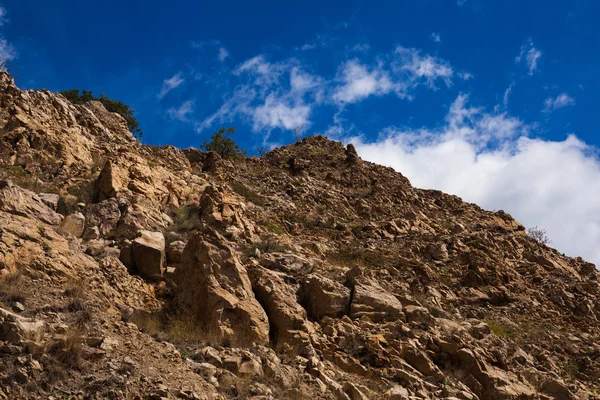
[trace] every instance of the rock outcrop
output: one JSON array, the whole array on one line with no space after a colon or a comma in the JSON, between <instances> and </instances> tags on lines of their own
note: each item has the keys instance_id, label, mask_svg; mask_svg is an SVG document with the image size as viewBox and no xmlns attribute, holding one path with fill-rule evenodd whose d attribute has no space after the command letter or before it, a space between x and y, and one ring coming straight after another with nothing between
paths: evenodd
<instances>
[{"instance_id":1,"label":"rock outcrop","mask_svg":"<svg viewBox=\"0 0 600 400\"><path fill-rule=\"evenodd\" d=\"M450 400L527 399L600 399L600 287L596 267L580 258L570 258L527 236L524 226L502 211L490 212L439 191L416 189L397 171L361 160L355 148L317 135L260 156L230 161L213 152L141 145L128 133L125 121L96 102L73 106L63 96L46 91L21 91L7 73L0 71L0 394L0 399L66 398L157 399L446 399Z\"/></svg>"}]
</instances>

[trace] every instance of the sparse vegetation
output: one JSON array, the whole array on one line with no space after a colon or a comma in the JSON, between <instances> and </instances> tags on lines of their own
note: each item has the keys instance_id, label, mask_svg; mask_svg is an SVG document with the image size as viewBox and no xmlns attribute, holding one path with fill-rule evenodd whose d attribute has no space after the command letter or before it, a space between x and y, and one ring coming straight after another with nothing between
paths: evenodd
<instances>
[{"instance_id":1,"label":"sparse vegetation","mask_svg":"<svg viewBox=\"0 0 600 400\"><path fill-rule=\"evenodd\" d=\"M552 242L548 237L545 229L538 228L537 226L529 228L526 231L527 235L534 239L535 240L539 243L545 245L551 244Z\"/></svg>"},{"instance_id":2,"label":"sparse vegetation","mask_svg":"<svg viewBox=\"0 0 600 400\"><path fill-rule=\"evenodd\" d=\"M296 126L293 130L295 142L299 142L302 138L302 127L300 126Z\"/></svg>"},{"instance_id":3,"label":"sparse vegetation","mask_svg":"<svg viewBox=\"0 0 600 400\"><path fill-rule=\"evenodd\" d=\"M223 159L240 159L246 156L246 150L240 150L238 146L230 136L235 132L235 128L231 127L229 128L222 128L214 133L209 141L208 139L200 148L205 151L213 151L220 155Z\"/></svg>"},{"instance_id":4,"label":"sparse vegetation","mask_svg":"<svg viewBox=\"0 0 600 400\"><path fill-rule=\"evenodd\" d=\"M59 92L73 104L83 104L94 100L102 103L108 112L114 112L122 116L126 120L129 131L134 135L141 138L143 133L136 118L134 116L134 110L130 108L130 106L122 102L110 98L103 94L96 98L91 91L74 89L66 90Z\"/></svg>"},{"instance_id":5,"label":"sparse vegetation","mask_svg":"<svg viewBox=\"0 0 600 400\"><path fill-rule=\"evenodd\" d=\"M337 265L354 266L359 266L379 268L386 264L386 256L380 252L374 252L357 246L349 245L344 245L339 248L338 251L330 253L328 256L329 261Z\"/></svg>"},{"instance_id":6,"label":"sparse vegetation","mask_svg":"<svg viewBox=\"0 0 600 400\"><path fill-rule=\"evenodd\" d=\"M200 329L197 321L192 315L181 312L171 312L166 310L162 312L154 314L149 312L141 311L135 313L127 319L136 325L145 333L152 336L159 337L163 340L176 344L199 342L201 338L206 338L206 336Z\"/></svg>"},{"instance_id":7,"label":"sparse vegetation","mask_svg":"<svg viewBox=\"0 0 600 400\"><path fill-rule=\"evenodd\" d=\"M51 354L55 360L61 363L66 369L75 369L81 371L84 366L83 350L84 348L84 336L81 331L75 328L68 331L65 335L63 340L60 340L52 344L48 350L49 354Z\"/></svg>"},{"instance_id":8,"label":"sparse vegetation","mask_svg":"<svg viewBox=\"0 0 600 400\"><path fill-rule=\"evenodd\" d=\"M0 276L0 302L4 303L7 302L25 302L24 291L25 282L22 273L18 272L13 272L3 276Z\"/></svg>"},{"instance_id":9,"label":"sparse vegetation","mask_svg":"<svg viewBox=\"0 0 600 400\"><path fill-rule=\"evenodd\" d=\"M242 183L238 181L233 181L231 184L233 190L241 196L247 201L257 205L261 205L261 206L265 204L264 198L261 196L259 194Z\"/></svg>"},{"instance_id":10,"label":"sparse vegetation","mask_svg":"<svg viewBox=\"0 0 600 400\"><path fill-rule=\"evenodd\" d=\"M265 225L266 228L272 232L276 234L282 234L284 231L281 227L273 222L266 222Z\"/></svg>"},{"instance_id":11,"label":"sparse vegetation","mask_svg":"<svg viewBox=\"0 0 600 400\"><path fill-rule=\"evenodd\" d=\"M173 223L170 228L172 230L176 232L187 231L191 231L202 228L203 224L200 218L198 210L193 208L189 206L183 206L178 208L173 208L168 211L169 216L173 219Z\"/></svg>"},{"instance_id":12,"label":"sparse vegetation","mask_svg":"<svg viewBox=\"0 0 600 400\"><path fill-rule=\"evenodd\" d=\"M490 329L496 336L504 338L513 338L516 334L515 330L511 327L502 323L494 321L488 320L487 319L486 323L490 328Z\"/></svg>"}]
</instances>

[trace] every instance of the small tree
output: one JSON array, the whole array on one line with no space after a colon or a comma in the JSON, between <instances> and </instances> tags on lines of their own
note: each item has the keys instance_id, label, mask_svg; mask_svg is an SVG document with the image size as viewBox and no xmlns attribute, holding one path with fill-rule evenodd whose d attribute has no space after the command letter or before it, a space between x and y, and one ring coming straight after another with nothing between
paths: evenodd
<instances>
[{"instance_id":1,"label":"small tree","mask_svg":"<svg viewBox=\"0 0 600 400\"><path fill-rule=\"evenodd\" d=\"M548 237L545 229L538 228L536 225L535 227L529 228L525 231L528 235L539 243L545 245L551 244L552 242Z\"/></svg>"},{"instance_id":2,"label":"small tree","mask_svg":"<svg viewBox=\"0 0 600 400\"><path fill-rule=\"evenodd\" d=\"M134 116L134 111L127 105L123 102L111 99L102 93L99 97L95 97L91 91L74 89L59 92L73 104L83 104L95 100L101 102L108 111L117 113L123 117L126 120L129 131L134 135L140 138L142 137L142 132L138 122Z\"/></svg>"},{"instance_id":3,"label":"small tree","mask_svg":"<svg viewBox=\"0 0 600 400\"><path fill-rule=\"evenodd\" d=\"M294 134L295 142L299 142L302 138L302 127L300 126L296 126L293 130Z\"/></svg>"},{"instance_id":4,"label":"small tree","mask_svg":"<svg viewBox=\"0 0 600 400\"><path fill-rule=\"evenodd\" d=\"M214 151L220 155L223 159L238 159L246 156L246 151L244 150L240 151L238 146L230 137L236 130L232 127L227 129L223 127L217 131L212 135L210 140L205 141L201 146L201 149L205 151Z\"/></svg>"}]
</instances>

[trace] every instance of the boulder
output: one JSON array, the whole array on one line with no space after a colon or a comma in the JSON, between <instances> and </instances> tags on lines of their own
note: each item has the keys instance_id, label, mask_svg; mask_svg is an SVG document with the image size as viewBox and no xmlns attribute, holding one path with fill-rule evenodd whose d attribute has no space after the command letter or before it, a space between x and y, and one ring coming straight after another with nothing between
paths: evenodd
<instances>
[{"instance_id":1,"label":"boulder","mask_svg":"<svg viewBox=\"0 0 600 400\"><path fill-rule=\"evenodd\" d=\"M132 244L134 267L135 271L144 277L153 279L162 276L165 270L165 240L163 234L159 232L154 232L142 230L140 232L141 236L135 239Z\"/></svg>"},{"instance_id":2,"label":"boulder","mask_svg":"<svg viewBox=\"0 0 600 400\"><path fill-rule=\"evenodd\" d=\"M358 283L354 286L354 294L350 308L350 314L351 318L358 318L365 316L373 321L394 320L404 317L402 305L398 299L386 291L374 281L368 284Z\"/></svg>"},{"instance_id":3,"label":"boulder","mask_svg":"<svg viewBox=\"0 0 600 400\"><path fill-rule=\"evenodd\" d=\"M334 317L338 317L347 312L350 304L350 290L341 284L317 275L309 275L302 283L300 293L301 302L311 318L317 320L325 316Z\"/></svg>"},{"instance_id":4,"label":"boulder","mask_svg":"<svg viewBox=\"0 0 600 400\"><path fill-rule=\"evenodd\" d=\"M63 217L46 205L35 193L17 186L10 181L3 179L0 183L0 211L4 211L10 214L16 215L28 218L34 218L42 222L52 225L59 225Z\"/></svg>"},{"instance_id":5,"label":"boulder","mask_svg":"<svg viewBox=\"0 0 600 400\"><path fill-rule=\"evenodd\" d=\"M167 253L166 255L168 264L176 264L180 262L186 244L182 241L174 241L167 246Z\"/></svg>"},{"instance_id":6,"label":"boulder","mask_svg":"<svg viewBox=\"0 0 600 400\"><path fill-rule=\"evenodd\" d=\"M121 214L119 202L114 197L95 204L90 205L86 213L87 226L96 226L102 235L106 235L111 231L116 228L118 222L121 217ZM125 208L127 204L122 204L121 207Z\"/></svg>"},{"instance_id":7,"label":"boulder","mask_svg":"<svg viewBox=\"0 0 600 400\"><path fill-rule=\"evenodd\" d=\"M433 321L433 317L430 313L428 309L424 307L415 305L408 305L404 307L404 314L405 312L407 322L431 323Z\"/></svg>"},{"instance_id":8,"label":"boulder","mask_svg":"<svg viewBox=\"0 0 600 400\"><path fill-rule=\"evenodd\" d=\"M126 171L123 171L115 165L109 159L105 164L98 178L95 183L95 200L98 202L111 198L116 197L118 193L123 191L125 189Z\"/></svg>"},{"instance_id":9,"label":"boulder","mask_svg":"<svg viewBox=\"0 0 600 400\"><path fill-rule=\"evenodd\" d=\"M271 327L271 335L275 349L279 351L310 357L314 355L314 351L311 341L312 327L308 321L305 309L296 301L296 288L291 285L286 275L260 267L256 267L250 270L250 274L255 295L267 313Z\"/></svg>"},{"instance_id":10,"label":"boulder","mask_svg":"<svg viewBox=\"0 0 600 400\"><path fill-rule=\"evenodd\" d=\"M100 231L98 227L96 226L87 227L82 237L85 240L96 240L100 238Z\"/></svg>"},{"instance_id":11,"label":"boulder","mask_svg":"<svg viewBox=\"0 0 600 400\"><path fill-rule=\"evenodd\" d=\"M81 238L84 232L86 220L83 214L78 212L73 214L69 215L63 219L58 229L59 233L65 236L71 235L77 238Z\"/></svg>"},{"instance_id":12,"label":"boulder","mask_svg":"<svg viewBox=\"0 0 600 400\"><path fill-rule=\"evenodd\" d=\"M241 347L252 343L265 344L269 343L269 323L265 312L256 299L246 270L233 249L226 245L226 240L213 230L208 229L204 232L198 233L190 238L183 252L181 262L175 270L174 279L178 287L177 298L178 303L197 319L199 323L215 341L227 342L234 346Z\"/></svg>"},{"instance_id":13,"label":"boulder","mask_svg":"<svg viewBox=\"0 0 600 400\"><path fill-rule=\"evenodd\" d=\"M0 308L0 340L16 345L19 345L26 341L40 342L45 331L45 326L44 322L30 319L22 317L10 311Z\"/></svg>"},{"instance_id":14,"label":"boulder","mask_svg":"<svg viewBox=\"0 0 600 400\"><path fill-rule=\"evenodd\" d=\"M55 211L57 211L60 198L61 197L57 194L45 193L39 193L38 196L43 203L50 208Z\"/></svg>"},{"instance_id":15,"label":"boulder","mask_svg":"<svg viewBox=\"0 0 600 400\"><path fill-rule=\"evenodd\" d=\"M435 260L440 261L444 261L448 260L449 256L446 244L442 243L436 243L429 246L428 245L427 251L428 255L429 255Z\"/></svg>"},{"instance_id":16,"label":"boulder","mask_svg":"<svg viewBox=\"0 0 600 400\"><path fill-rule=\"evenodd\" d=\"M385 393L385 399L390 400L408 400L411 398L407 389L401 386L394 386Z\"/></svg>"}]
</instances>

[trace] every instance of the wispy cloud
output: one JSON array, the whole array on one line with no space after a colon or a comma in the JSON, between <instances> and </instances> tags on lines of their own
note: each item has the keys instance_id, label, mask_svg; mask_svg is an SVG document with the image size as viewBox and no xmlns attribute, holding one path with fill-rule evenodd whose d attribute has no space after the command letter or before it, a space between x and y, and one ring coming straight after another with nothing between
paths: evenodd
<instances>
[{"instance_id":1,"label":"wispy cloud","mask_svg":"<svg viewBox=\"0 0 600 400\"><path fill-rule=\"evenodd\" d=\"M0 63L9 61L13 60L17 57L17 53L15 48L8 41L3 38L0 38Z\"/></svg>"},{"instance_id":2,"label":"wispy cloud","mask_svg":"<svg viewBox=\"0 0 600 400\"><path fill-rule=\"evenodd\" d=\"M507 110L509 101L509 98L512 92L515 85L515 82L513 81L504 92L502 99L502 103L495 106L494 109L496 112L500 112L502 110Z\"/></svg>"},{"instance_id":3,"label":"wispy cloud","mask_svg":"<svg viewBox=\"0 0 600 400\"><path fill-rule=\"evenodd\" d=\"M3 26L7 21L7 12L5 8L1 6L0 7L0 26Z\"/></svg>"},{"instance_id":4,"label":"wispy cloud","mask_svg":"<svg viewBox=\"0 0 600 400\"><path fill-rule=\"evenodd\" d=\"M543 113L548 114L552 112L557 109L569 106L575 105L575 99L566 93L561 93L555 98L547 98L544 102L544 107L542 111Z\"/></svg>"},{"instance_id":5,"label":"wispy cloud","mask_svg":"<svg viewBox=\"0 0 600 400\"><path fill-rule=\"evenodd\" d=\"M573 256L580 255L600 265L600 250L597 245L600 240L600 219L592 216L600 215L600 204L596 200L600 194L600 164L595 151L572 134L562 141L555 141L530 138L533 127L506 113L487 112L484 108L469 106L467 95L459 95L451 107L444 125L436 129L423 128L414 130L391 127L384 130L378 139L370 140L359 136L346 139L355 144L360 156L368 160L390 166L407 176L415 186L436 189L461 196L466 201L476 203L488 209L504 209L527 226L539 226L545 228L557 248Z\"/></svg>"},{"instance_id":6,"label":"wispy cloud","mask_svg":"<svg viewBox=\"0 0 600 400\"><path fill-rule=\"evenodd\" d=\"M439 33L435 32L434 32L430 35L430 39L434 42L437 43L441 43L441 41L442 41Z\"/></svg>"},{"instance_id":7,"label":"wispy cloud","mask_svg":"<svg viewBox=\"0 0 600 400\"><path fill-rule=\"evenodd\" d=\"M453 69L447 61L421 52L416 49L398 46L390 53L377 55L374 62L365 62L358 58L354 58L341 62L333 78L327 78L310 73L310 67L295 58L273 61L265 55L258 55L244 61L231 70L229 85L234 89L224 97L222 104L216 111L196 124L196 129L200 132L216 123L220 123L235 117L241 117L251 124L253 131L266 133L267 138L272 129L289 130L300 124L306 128L312 124L311 118L315 107L322 105L335 106L342 113L346 105L362 101L369 97L393 94L398 97L411 99L415 88L421 85L436 90L439 80L449 87L455 74ZM467 75L461 75L462 79L467 79ZM341 114L338 117L338 122L342 119Z\"/></svg>"},{"instance_id":8,"label":"wispy cloud","mask_svg":"<svg viewBox=\"0 0 600 400\"><path fill-rule=\"evenodd\" d=\"M370 51L370 45L366 43L359 43L355 45L349 50L356 52L367 52L369 49Z\"/></svg>"},{"instance_id":9,"label":"wispy cloud","mask_svg":"<svg viewBox=\"0 0 600 400\"><path fill-rule=\"evenodd\" d=\"M180 72L169 78L164 80L161 88L157 96L161 100L166 94L182 85L185 81L181 72Z\"/></svg>"},{"instance_id":10,"label":"wispy cloud","mask_svg":"<svg viewBox=\"0 0 600 400\"><path fill-rule=\"evenodd\" d=\"M190 45L193 49L200 50L209 47L215 49L215 47L217 52L216 56L219 61L223 62L230 57L230 54L226 47L222 45L221 41L217 40L200 40L196 41L190 41Z\"/></svg>"},{"instance_id":11,"label":"wispy cloud","mask_svg":"<svg viewBox=\"0 0 600 400\"><path fill-rule=\"evenodd\" d=\"M389 75L381 66L377 66L370 68L362 64L357 60L351 60L346 62L339 68L337 80L341 83L335 90L333 96L333 101L344 103L354 103L372 95L381 95L386 94L394 89L394 85Z\"/></svg>"},{"instance_id":12,"label":"wispy cloud","mask_svg":"<svg viewBox=\"0 0 600 400\"><path fill-rule=\"evenodd\" d=\"M13 45L0 35L0 63L3 64L9 61L16 59L18 55L17 51ZM7 19L7 11L4 7L0 6L0 27L6 24L8 20Z\"/></svg>"},{"instance_id":13,"label":"wispy cloud","mask_svg":"<svg viewBox=\"0 0 600 400\"><path fill-rule=\"evenodd\" d=\"M168 114L170 118L184 122L189 121L188 116L194 111L195 101L193 100L188 100L183 103L178 107L172 107L167 110L167 114Z\"/></svg>"},{"instance_id":14,"label":"wispy cloud","mask_svg":"<svg viewBox=\"0 0 600 400\"><path fill-rule=\"evenodd\" d=\"M543 53L535 47L531 38L529 38L525 44L521 48L519 55L515 58L516 62L520 62L524 61L526 63L528 70L528 74L531 75L538 69L538 61L541 57Z\"/></svg>"},{"instance_id":15,"label":"wispy cloud","mask_svg":"<svg viewBox=\"0 0 600 400\"><path fill-rule=\"evenodd\" d=\"M255 132L264 132L263 141L267 142L271 129L291 130L297 126L310 126L310 117L314 106L322 102L324 82L320 77L305 71L299 61L293 58L278 62L270 62L265 55L258 55L243 62L232 70L232 78L235 78L235 89L232 94L226 96L223 103L216 112L196 124L196 130L200 132L208 128L215 123L225 121L237 116L248 121Z\"/></svg>"},{"instance_id":16,"label":"wispy cloud","mask_svg":"<svg viewBox=\"0 0 600 400\"><path fill-rule=\"evenodd\" d=\"M398 46L395 51L397 58L392 64L393 69L397 71L400 70L410 73L407 78L410 82L412 86L420 82L427 84L431 88L435 88L435 82L439 79L443 80L448 86L451 85L454 73L453 69L449 63L443 59L426 54L424 55L417 49Z\"/></svg>"},{"instance_id":17,"label":"wispy cloud","mask_svg":"<svg viewBox=\"0 0 600 400\"><path fill-rule=\"evenodd\" d=\"M459 6L463 6L465 4L467 0L457 0L457 5Z\"/></svg>"},{"instance_id":18,"label":"wispy cloud","mask_svg":"<svg viewBox=\"0 0 600 400\"><path fill-rule=\"evenodd\" d=\"M217 57L220 62L224 62L228 57L230 57L229 53L226 48L220 46Z\"/></svg>"}]
</instances>

